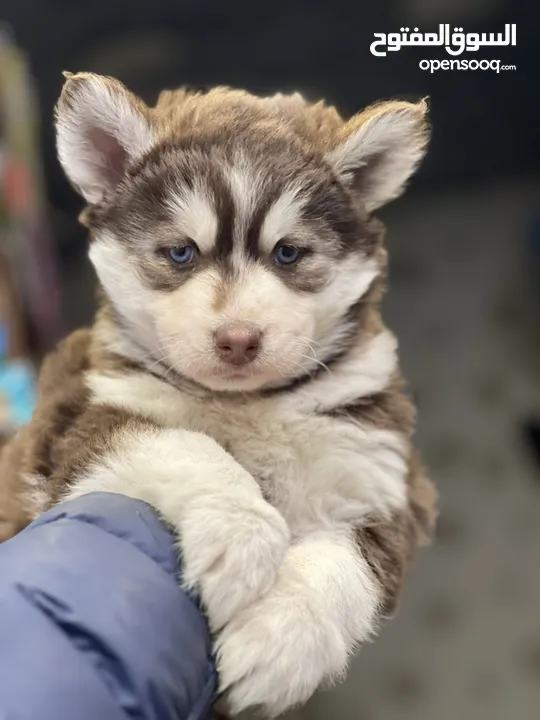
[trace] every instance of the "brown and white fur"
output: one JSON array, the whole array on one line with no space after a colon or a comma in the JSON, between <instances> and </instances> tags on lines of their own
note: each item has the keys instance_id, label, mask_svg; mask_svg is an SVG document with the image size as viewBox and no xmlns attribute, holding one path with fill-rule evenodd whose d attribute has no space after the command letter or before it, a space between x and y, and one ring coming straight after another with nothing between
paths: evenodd
<instances>
[{"instance_id":1,"label":"brown and white fur","mask_svg":"<svg viewBox=\"0 0 540 720\"><path fill-rule=\"evenodd\" d=\"M261 98L220 87L207 93L164 92L154 109L146 106L114 79L83 73L68 76L57 109L58 150L62 166L88 203L82 219L90 230L90 254L103 290L103 301L93 329L75 332L47 360L42 371L39 406L31 422L5 448L0 460L0 495L12 532L61 499L99 490L122 493L150 502L178 532L186 585L199 591L215 638L222 690L233 713L257 705L270 717L307 700L317 687L342 677L353 649L372 637L382 619L392 613L415 547L429 534L435 514L434 493L411 446L415 412L405 394L396 359L396 341L380 320L379 306L387 269L381 226L371 213L400 194L424 153L427 140L426 103L383 102L345 122L331 106L307 104L300 95ZM257 356L243 365L227 364L216 351L216 331L231 324L256 328L261 340ZM178 267L166 256L169 249L190 243L199 250L190 264ZM278 266L273 252L283 243L301 249L299 262Z\"/></svg>"}]
</instances>

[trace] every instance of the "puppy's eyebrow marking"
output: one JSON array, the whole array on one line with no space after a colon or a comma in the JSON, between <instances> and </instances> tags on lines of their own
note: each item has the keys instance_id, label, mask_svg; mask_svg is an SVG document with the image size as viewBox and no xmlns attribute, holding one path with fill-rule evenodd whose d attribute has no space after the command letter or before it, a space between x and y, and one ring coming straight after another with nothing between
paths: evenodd
<instances>
[{"instance_id":1,"label":"puppy's eyebrow marking","mask_svg":"<svg viewBox=\"0 0 540 720\"><path fill-rule=\"evenodd\" d=\"M231 260L232 266L241 271L245 263L246 241L250 230L250 226L257 206L257 199L262 195L263 179L260 172L253 166L242 152L236 152L234 162L226 172L226 178L232 197L236 211L234 220L233 235L234 239Z\"/></svg>"},{"instance_id":2,"label":"puppy's eyebrow marking","mask_svg":"<svg viewBox=\"0 0 540 720\"><path fill-rule=\"evenodd\" d=\"M301 186L294 186L285 190L270 207L262 224L259 239L259 247L264 252L271 252L278 241L287 237L296 229L302 216L302 212L308 198L302 191Z\"/></svg>"},{"instance_id":3,"label":"puppy's eyebrow marking","mask_svg":"<svg viewBox=\"0 0 540 720\"><path fill-rule=\"evenodd\" d=\"M214 201L211 192L203 186L198 184L191 188L180 187L171 192L167 200L167 205L178 228L180 236L191 239L196 242L202 253L210 252L215 246L218 227L218 220Z\"/></svg>"},{"instance_id":4,"label":"puppy's eyebrow marking","mask_svg":"<svg viewBox=\"0 0 540 720\"><path fill-rule=\"evenodd\" d=\"M261 193L261 185L262 181L259 173L251 166L246 158L241 154L237 154L235 164L230 167L226 173L226 178L230 188L236 210L236 225L235 229L236 239L240 241L246 232L255 209L257 199Z\"/></svg>"}]
</instances>

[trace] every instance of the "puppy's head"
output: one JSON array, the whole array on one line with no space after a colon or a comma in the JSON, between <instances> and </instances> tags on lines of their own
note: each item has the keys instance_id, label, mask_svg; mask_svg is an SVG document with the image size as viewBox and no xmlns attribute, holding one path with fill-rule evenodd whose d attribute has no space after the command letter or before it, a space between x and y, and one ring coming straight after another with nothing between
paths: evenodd
<instances>
[{"instance_id":1,"label":"puppy's head","mask_svg":"<svg viewBox=\"0 0 540 720\"><path fill-rule=\"evenodd\" d=\"M425 103L388 102L375 105L344 123L333 109L308 105L298 96L262 99L221 88L206 94L164 93L155 109L147 107L116 80L85 73L68 76L57 109L58 154L68 177L89 204L83 216L91 231L91 258L123 333L146 359L215 390L247 391L286 383L313 370L343 352L357 323L358 308L380 271L378 239L372 233L369 217L373 210L399 195L422 157L426 143Z\"/></svg>"}]
</instances>

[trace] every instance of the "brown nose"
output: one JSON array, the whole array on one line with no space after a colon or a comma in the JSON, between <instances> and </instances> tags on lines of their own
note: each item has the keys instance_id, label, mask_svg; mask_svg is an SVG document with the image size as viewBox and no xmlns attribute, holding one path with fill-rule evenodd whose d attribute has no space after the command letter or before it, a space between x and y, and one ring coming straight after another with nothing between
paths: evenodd
<instances>
[{"instance_id":1,"label":"brown nose","mask_svg":"<svg viewBox=\"0 0 540 720\"><path fill-rule=\"evenodd\" d=\"M260 345L261 331L253 325L236 323L233 323L224 325L216 331L215 338L215 344L218 355L225 362L235 365L244 365L254 360L259 350Z\"/></svg>"}]
</instances>

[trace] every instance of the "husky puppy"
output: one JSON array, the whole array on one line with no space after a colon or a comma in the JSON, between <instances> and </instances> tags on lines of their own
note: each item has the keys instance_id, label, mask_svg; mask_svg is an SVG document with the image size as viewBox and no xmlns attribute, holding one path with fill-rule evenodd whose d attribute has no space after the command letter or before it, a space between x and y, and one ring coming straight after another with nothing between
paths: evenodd
<instances>
[{"instance_id":1,"label":"husky puppy","mask_svg":"<svg viewBox=\"0 0 540 720\"><path fill-rule=\"evenodd\" d=\"M399 195L424 154L428 135L425 103L380 102L346 121L325 103L309 104L298 94L263 98L221 87L205 92L164 91L151 109L114 79L81 72L67 77L56 111L58 153L65 172L88 204L81 217L90 234L90 256L102 288L102 305L92 328L75 332L46 360L41 374L39 403L31 423L3 448L0 463L0 487L11 533L56 502L93 491L117 492L149 502L178 531L185 585L199 593L214 634L222 690L232 713L257 706L269 717L307 700L320 685L341 678L353 649L373 636L381 620L393 613L413 551L431 533L436 499L411 444L415 416L398 369L395 337L384 327L378 310L387 272L382 227L372 212Z\"/></svg>"}]
</instances>

